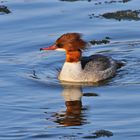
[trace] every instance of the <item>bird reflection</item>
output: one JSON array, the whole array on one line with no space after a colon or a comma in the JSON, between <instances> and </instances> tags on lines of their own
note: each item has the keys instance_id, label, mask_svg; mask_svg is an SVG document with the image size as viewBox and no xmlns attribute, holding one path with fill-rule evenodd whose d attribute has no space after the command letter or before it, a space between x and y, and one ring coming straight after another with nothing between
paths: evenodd
<instances>
[{"instance_id":1,"label":"bird reflection","mask_svg":"<svg viewBox=\"0 0 140 140\"><path fill-rule=\"evenodd\" d=\"M82 95L83 95L81 87L77 86L64 86L64 91L63 89L62 95L64 98L66 107L66 111L64 112L56 113L55 116L56 120L54 121L57 123L59 123L59 125L68 126L78 126L86 123L86 119L84 119L82 104Z\"/></svg>"}]
</instances>

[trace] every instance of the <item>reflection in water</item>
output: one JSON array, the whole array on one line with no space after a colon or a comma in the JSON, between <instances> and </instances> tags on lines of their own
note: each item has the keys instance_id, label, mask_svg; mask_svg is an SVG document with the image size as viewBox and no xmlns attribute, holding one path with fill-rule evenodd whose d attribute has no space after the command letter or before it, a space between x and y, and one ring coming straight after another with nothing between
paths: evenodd
<instances>
[{"instance_id":1,"label":"reflection in water","mask_svg":"<svg viewBox=\"0 0 140 140\"><path fill-rule=\"evenodd\" d=\"M87 120L85 118L82 105L82 96L98 96L98 94L94 93L82 93L82 89L81 86L72 85L74 86L67 85L63 85L64 89L63 90L62 95L65 101L66 109L66 111L64 112L57 113L51 117L55 118L54 122L60 124L58 125L67 126L79 126L87 123ZM87 133L82 132L79 137L79 135L69 135L68 138L76 139L74 138L94 139L104 137L109 137L113 136L113 134L112 132L107 130L101 129L102 130L97 130L95 131L91 130L91 132ZM66 136L62 136L63 139Z\"/></svg>"},{"instance_id":2,"label":"reflection in water","mask_svg":"<svg viewBox=\"0 0 140 140\"><path fill-rule=\"evenodd\" d=\"M53 121L59 124L59 125L66 126L79 126L87 123L87 119L86 121L84 114L83 116L82 98L82 96L98 96L98 94L94 93L82 93L82 90L80 86L75 86L65 85L63 90L62 95L64 98L66 107L66 111L64 112L57 113L54 115L52 116L56 119ZM102 130L97 130L94 132L86 134L82 133L81 134L82 137L80 138L89 139L93 139L103 137L109 137L113 136L113 134L112 132L107 130L101 129ZM76 137L78 136L72 135L72 137Z\"/></svg>"},{"instance_id":3,"label":"reflection in water","mask_svg":"<svg viewBox=\"0 0 140 140\"><path fill-rule=\"evenodd\" d=\"M64 86L64 91L63 89L62 95L64 98L66 107L66 111L65 112L57 113L55 114L55 118L56 118L55 122L59 123L60 125L69 126L78 126L86 123L86 119L84 119L83 111L82 107L82 103L81 99L83 94L82 95L82 91L81 87L77 86Z\"/></svg>"}]
</instances>

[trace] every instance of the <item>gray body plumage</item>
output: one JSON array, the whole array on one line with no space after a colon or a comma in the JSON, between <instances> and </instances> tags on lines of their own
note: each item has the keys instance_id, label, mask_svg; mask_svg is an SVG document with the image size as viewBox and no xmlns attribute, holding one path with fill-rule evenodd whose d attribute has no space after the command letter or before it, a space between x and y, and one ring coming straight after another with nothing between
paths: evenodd
<instances>
[{"instance_id":1,"label":"gray body plumage","mask_svg":"<svg viewBox=\"0 0 140 140\"><path fill-rule=\"evenodd\" d=\"M96 82L104 80L114 76L118 67L119 67L119 63L115 60L110 57L101 55L93 55L89 57L83 57L80 62L72 63L65 62L61 71L58 78L63 81L76 82Z\"/></svg>"}]
</instances>

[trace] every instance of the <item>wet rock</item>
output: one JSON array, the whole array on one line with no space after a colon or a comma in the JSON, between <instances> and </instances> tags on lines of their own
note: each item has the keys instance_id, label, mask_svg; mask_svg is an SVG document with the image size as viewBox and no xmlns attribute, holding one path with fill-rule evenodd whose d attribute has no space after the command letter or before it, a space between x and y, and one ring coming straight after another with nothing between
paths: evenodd
<instances>
[{"instance_id":1,"label":"wet rock","mask_svg":"<svg viewBox=\"0 0 140 140\"><path fill-rule=\"evenodd\" d=\"M89 13L89 17L90 19L95 18L99 18L100 16L99 15L95 15L94 13L90 14Z\"/></svg>"},{"instance_id":2,"label":"wet rock","mask_svg":"<svg viewBox=\"0 0 140 140\"><path fill-rule=\"evenodd\" d=\"M0 5L0 13L4 13L8 14L12 12L5 6L3 5Z\"/></svg>"},{"instance_id":3,"label":"wet rock","mask_svg":"<svg viewBox=\"0 0 140 140\"><path fill-rule=\"evenodd\" d=\"M93 45L95 45L106 44L110 43L110 39L109 41L110 37L105 37L105 39L99 40L94 40L88 41Z\"/></svg>"},{"instance_id":4,"label":"wet rock","mask_svg":"<svg viewBox=\"0 0 140 140\"><path fill-rule=\"evenodd\" d=\"M89 139L93 139L103 137L108 137L113 136L113 133L111 131L103 130L97 130L97 131L87 136L85 136L82 138Z\"/></svg>"},{"instance_id":5,"label":"wet rock","mask_svg":"<svg viewBox=\"0 0 140 140\"><path fill-rule=\"evenodd\" d=\"M90 2L92 0L59 0L62 1L72 2L79 1L86 1Z\"/></svg>"},{"instance_id":6,"label":"wet rock","mask_svg":"<svg viewBox=\"0 0 140 140\"><path fill-rule=\"evenodd\" d=\"M30 75L30 77L36 79L40 79L37 75L35 70L34 69L32 75Z\"/></svg>"},{"instance_id":7,"label":"wet rock","mask_svg":"<svg viewBox=\"0 0 140 140\"><path fill-rule=\"evenodd\" d=\"M94 93L85 93L82 95L88 97L95 96L100 96L98 94Z\"/></svg>"},{"instance_id":8,"label":"wet rock","mask_svg":"<svg viewBox=\"0 0 140 140\"><path fill-rule=\"evenodd\" d=\"M126 3L132 0L106 0L108 1L100 2L96 2L95 5L107 4L118 3Z\"/></svg>"},{"instance_id":9,"label":"wet rock","mask_svg":"<svg viewBox=\"0 0 140 140\"><path fill-rule=\"evenodd\" d=\"M113 12L109 12L102 15L101 16L107 19L115 19L120 21L123 20L140 20L140 15L139 17L140 13L140 10L133 10L135 11L129 10L123 10L121 11Z\"/></svg>"},{"instance_id":10,"label":"wet rock","mask_svg":"<svg viewBox=\"0 0 140 140\"><path fill-rule=\"evenodd\" d=\"M128 2L132 0L122 0L123 3L127 3Z\"/></svg>"},{"instance_id":11,"label":"wet rock","mask_svg":"<svg viewBox=\"0 0 140 140\"><path fill-rule=\"evenodd\" d=\"M103 130L98 130L94 133L92 133L96 135L96 137L102 137L106 136L107 137L113 136L113 133L111 131Z\"/></svg>"},{"instance_id":12,"label":"wet rock","mask_svg":"<svg viewBox=\"0 0 140 140\"><path fill-rule=\"evenodd\" d=\"M110 0L106 1L103 2L101 1L93 3L96 5L106 4L117 3L119 2L120 3L125 3L130 1L132 0ZM90 2L95 0L59 0L61 1L72 2L81 1L85 1Z\"/></svg>"},{"instance_id":13,"label":"wet rock","mask_svg":"<svg viewBox=\"0 0 140 140\"><path fill-rule=\"evenodd\" d=\"M106 4L118 3L116 2L121 3L126 3L132 0L112 0L110 1L105 1Z\"/></svg>"}]
</instances>

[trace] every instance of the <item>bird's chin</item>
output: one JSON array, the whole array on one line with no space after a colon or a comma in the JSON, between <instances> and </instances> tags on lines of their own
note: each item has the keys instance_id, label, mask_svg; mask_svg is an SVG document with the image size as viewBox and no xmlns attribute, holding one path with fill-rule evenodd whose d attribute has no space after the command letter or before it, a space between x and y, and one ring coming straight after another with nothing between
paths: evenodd
<instances>
[{"instance_id":1,"label":"bird's chin","mask_svg":"<svg viewBox=\"0 0 140 140\"><path fill-rule=\"evenodd\" d=\"M64 53L65 49L59 48L58 48L57 47L56 51L63 51Z\"/></svg>"}]
</instances>

